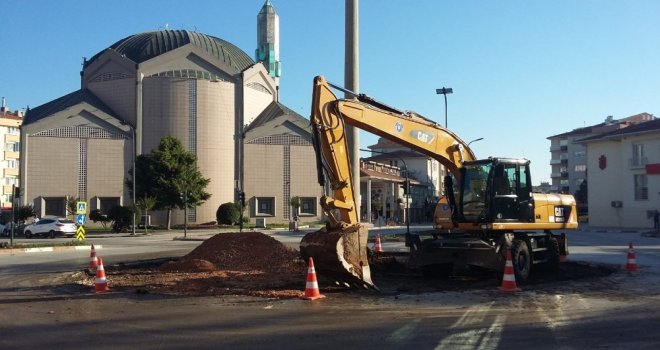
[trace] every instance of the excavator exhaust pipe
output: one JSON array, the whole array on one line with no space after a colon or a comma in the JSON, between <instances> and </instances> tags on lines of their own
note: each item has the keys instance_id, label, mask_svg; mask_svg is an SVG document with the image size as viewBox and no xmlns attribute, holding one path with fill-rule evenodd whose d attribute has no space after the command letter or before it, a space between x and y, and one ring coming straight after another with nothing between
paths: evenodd
<instances>
[{"instance_id":1,"label":"excavator exhaust pipe","mask_svg":"<svg viewBox=\"0 0 660 350\"><path fill-rule=\"evenodd\" d=\"M315 263L315 270L320 275L347 287L376 288L372 281L370 269L368 262L367 246L368 228L356 225L341 229L330 229L326 228L306 234L300 242L300 253L306 262L311 256Z\"/></svg>"}]
</instances>

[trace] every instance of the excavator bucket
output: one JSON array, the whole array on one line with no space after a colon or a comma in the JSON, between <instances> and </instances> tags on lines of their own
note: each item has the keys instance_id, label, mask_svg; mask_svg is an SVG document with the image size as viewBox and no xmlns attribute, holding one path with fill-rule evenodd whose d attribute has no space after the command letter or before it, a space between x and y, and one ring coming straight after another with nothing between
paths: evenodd
<instances>
[{"instance_id":1,"label":"excavator bucket","mask_svg":"<svg viewBox=\"0 0 660 350\"><path fill-rule=\"evenodd\" d=\"M315 263L315 269L319 275L335 281L336 283L354 287L376 288L372 281L367 254L367 244L368 232L366 227L356 225L341 229L329 229L325 228L305 235L300 244L300 252L305 261L312 257Z\"/></svg>"}]
</instances>

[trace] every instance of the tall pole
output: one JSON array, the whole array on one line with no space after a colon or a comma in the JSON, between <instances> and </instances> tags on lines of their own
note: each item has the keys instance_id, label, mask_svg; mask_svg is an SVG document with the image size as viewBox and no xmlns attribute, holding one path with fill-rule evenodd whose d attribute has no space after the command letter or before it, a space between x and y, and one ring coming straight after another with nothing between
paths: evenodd
<instances>
[{"instance_id":1,"label":"tall pole","mask_svg":"<svg viewBox=\"0 0 660 350\"><path fill-rule=\"evenodd\" d=\"M444 123L445 128L448 128L447 111L447 94L451 94L453 93L453 89L451 88L446 88L444 87L440 89L436 89L436 93L439 94L443 94L444 96L445 116L445 125Z\"/></svg>"},{"instance_id":2,"label":"tall pole","mask_svg":"<svg viewBox=\"0 0 660 350\"><path fill-rule=\"evenodd\" d=\"M444 97L445 113L445 128L448 128L448 124L447 111L447 95L448 94L444 93Z\"/></svg>"},{"instance_id":3,"label":"tall pole","mask_svg":"<svg viewBox=\"0 0 660 350\"><path fill-rule=\"evenodd\" d=\"M137 150L136 131L134 126L130 125L133 132L132 134L133 138L132 167L133 168L132 175L132 192L133 206L132 231L131 235L136 235L136 195L137 197L136 190L136 156ZM147 226L147 222L145 217L145 227Z\"/></svg>"},{"instance_id":4,"label":"tall pole","mask_svg":"<svg viewBox=\"0 0 660 350\"><path fill-rule=\"evenodd\" d=\"M358 11L359 5L359 0L346 0L345 7L345 88L356 93L359 92L359 17ZM360 146L359 137L359 129L352 126L346 126L346 132L352 169L353 188L356 200L355 207L357 211L357 217L359 223L361 216L360 166L359 153ZM352 95L347 94L345 98L353 98Z\"/></svg>"}]
</instances>

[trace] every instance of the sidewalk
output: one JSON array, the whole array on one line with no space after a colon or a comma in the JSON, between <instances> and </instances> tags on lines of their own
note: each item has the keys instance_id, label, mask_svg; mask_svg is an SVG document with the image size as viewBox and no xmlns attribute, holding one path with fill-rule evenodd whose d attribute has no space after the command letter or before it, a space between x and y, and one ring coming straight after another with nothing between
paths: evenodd
<instances>
[{"instance_id":1,"label":"sidewalk","mask_svg":"<svg viewBox=\"0 0 660 350\"><path fill-rule=\"evenodd\" d=\"M592 227L587 223L580 223L578 229L579 231L586 232L611 233L634 233L643 234L654 233L652 228L638 227L639 228L617 227L608 227L596 226Z\"/></svg>"}]
</instances>

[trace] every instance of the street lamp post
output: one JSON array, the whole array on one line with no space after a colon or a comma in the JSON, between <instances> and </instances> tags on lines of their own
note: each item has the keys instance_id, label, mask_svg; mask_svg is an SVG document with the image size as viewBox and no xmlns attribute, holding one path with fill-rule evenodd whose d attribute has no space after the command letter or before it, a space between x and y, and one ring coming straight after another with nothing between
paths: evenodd
<instances>
[{"instance_id":1,"label":"street lamp post","mask_svg":"<svg viewBox=\"0 0 660 350\"><path fill-rule=\"evenodd\" d=\"M188 205L187 200L188 202L187 193L187 185L185 181L182 182L183 188L183 193L181 193L181 196L183 200L184 208L184 238L187 238L187 209Z\"/></svg>"},{"instance_id":2,"label":"street lamp post","mask_svg":"<svg viewBox=\"0 0 660 350\"><path fill-rule=\"evenodd\" d=\"M447 121L447 94L451 94L453 93L453 89L451 88L446 88L444 87L440 89L436 89L436 93L444 95L445 115L445 128L448 128Z\"/></svg>"},{"instance_id":3,"label":"street lamp post","mask_svg":"<svg viewBox=\"0 0 660 350\"><path fill-rule=\"evenodd\" d=\"M407 230L406 237L406 242L409 242L410 234L410 221L409 206L408 197L411 195L410 192L407 164L403 158L389 153L371 150L361 149L361 151L376 153L381 154L388 155L392 156L401 160L404 166L405 172L405 183L407 196L405 209L406 215L406 226Z\"/></svg>"},{"instance_id":4,"label":"street lamp post","mask_svg":"<svg viewBox=\"0 0 660 350\"><path fill-rule=\"evenodd\" d=\"M132 133L133 148L132 157L132 196L133 206L132 229L131 236L136 234L136 189L136 160L137 148L136 131L135 126L125 121L121 121L120 123L127 126L131 129ZM145 225L147 224L145 220Z\"/></svg>"}]
</instances>

